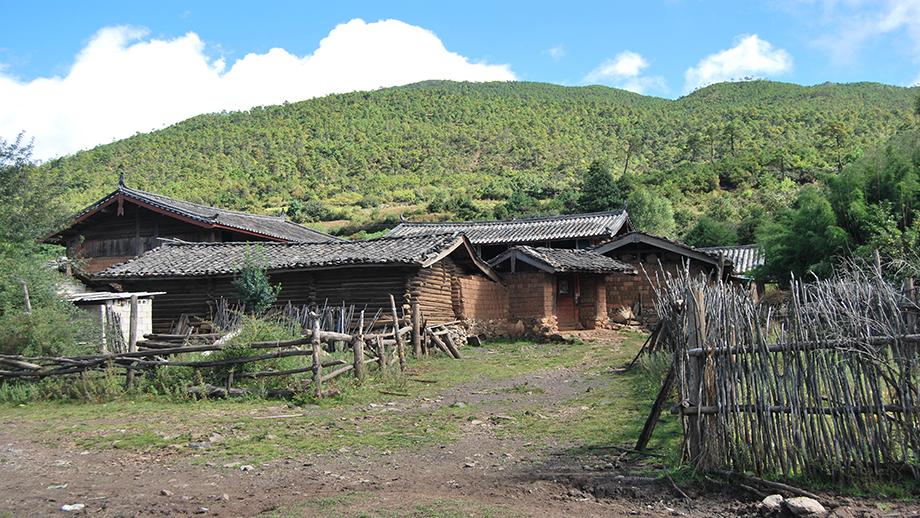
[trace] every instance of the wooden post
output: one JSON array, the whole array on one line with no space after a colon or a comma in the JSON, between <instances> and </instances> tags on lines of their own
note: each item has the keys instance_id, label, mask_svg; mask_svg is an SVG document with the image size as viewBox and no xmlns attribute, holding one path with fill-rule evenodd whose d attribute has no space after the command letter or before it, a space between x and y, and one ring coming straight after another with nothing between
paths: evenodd
<instances>
[{"instance_id":1,"label":"wooden post","mask_svg":"<svg viewBox=\"0 0 920 518\"><path fill-rule=\"evenodd\" d=\"M354 361L353 365L356 379L361 383L366 379L366 372L364 360L364 350L365 346L364 337L364 320L365 314L363 310L361 310L359 318L358 332L356 335L353 342L353 347Z\"/></svg>"},{"instance_id":2,"label":"wooden post","mask_svg":"<svg viewBox=\"0 0 920 518\"><path fill-rule=\"evenodd\" d=\"M686 294L687 313L688 317L688 348L705 347L705 313L703 293L700 289L694 289ZM698 469L705 470L709 464L705 456L706 450L704 442L706 438L705 421L702 413L698 413L686 417L688 444L691 464L695 465ZM701 356L690 356L688 367L688 390L687 399L691 408L698 410L703 404L704 372L705 358Z\"/></svg>"},{"instance_id":3,"label":"wooden post","mask_svg":"<svg viewBox=\"0 0 920 518\"><path fill-rule=\"evenodd\" d=\"M129 337L128 342L128 352L137 352L137 336L138 314L138 300L137 295L132 295L130 299ZM128 367L126 375L126 385L128 389L133 388L134 380L134 370Z\"/></svg>"},{"instance_id":4,"label":"wooden post","mask_svg":"<svg viewBox=\"0 0 920 518\"><path fill-rule=\"evenodd\" d=\"M387 369L386 354L384 342L382 337L378 336L376 340L376 346L377 358L380 371L382 375L386 375Z\"/></svg>"},{"instance_id":5,"label":"wooden post","mask_svg":"<svg viewBox=\"0 0 920 518\"><path fill-rule=\"evenodd\" d=\"M29 292L27 284L24 280L20 280L23 289L24 301L25 314L30 315L32 311Z\"/></svg>"},{"instance_id":6,"label":"wooden post","mask_svg":"<svg viewBox=\"0 0 920 518\"><path fill-rule=\"evenodd\" d=\"M100 353L104 354L108 353L106 332L107 321L106 306L101 303L98 307L99 313L100 335Z\"/></svg>"},{"instance_id":7,"label":"wooden post","mask_svg":"<svg viewBox=\"0 0 920 518\"><path fill-rule=\"evenodd\" d=\"M420 358L422 354L421 317L419 304L418 303L417 298L413 297L411 301L412 334L413 348L413 353L416 358Z\"/></svg>"},{"instance_id":8,"label":"wooden post","mask_svg":"<svg viewBox=\"0 0 920 518\"><path fill-rule=\"evenodd\" d=\"M319 400L322 396L322 387L321 372L322 368L320 352L321 348L320 333L320 325L319 316L315 313L311 313L313 320L311 341L313 346L312 353L312 374L314 389L314 397Z\"/></svg>"},{"instance_id":9,"label":"wooden post","mask_svg":"<svg viewBox=\"0 0 920 518\"><path fill-rule=\"evenodd\" d=\"M673 387L675 378L675 369L672 364L662 384L661 388L637 442L635 448L638 451L644 450L648 444L658 421L662 410Z\"/></svg>"},{"instance_id":10,"label":"wooden post","mask_svg":"<svg viewBox=\"0 0 920 518\"><path fill-rule=\"evenodd\" d=\"M905 280L905 294L909 301L914 305L916 305L917 301L915 294L915 281L913 277L911 277ZM915 332L917 321L917 314L913 307L907 309L907 318L906 320L909 327L908 332Z\"/></svg>"},{"instance_id":11,"label":"wooden post","mask_svg":"<svg viewBox=\"0 0 920 518\"><path fill-rule=\"evenodd\" d=\"M393 318L394 334L396 345L400 371L405 371L406 367L406 362L405 345L402 337L399 332L400 325L400 321L395 303L395 298L391 293L390 297L392 318Z\"/></svg>"}]
</instances>

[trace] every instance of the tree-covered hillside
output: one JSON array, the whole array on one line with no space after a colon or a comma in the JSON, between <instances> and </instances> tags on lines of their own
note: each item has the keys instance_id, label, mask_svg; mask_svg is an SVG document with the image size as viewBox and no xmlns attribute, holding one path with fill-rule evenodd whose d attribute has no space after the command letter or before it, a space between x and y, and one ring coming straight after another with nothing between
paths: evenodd
<instances>
[{"instance_id":1,"label":"tree-covered hillside","mask_svg":"<svg viewBox=\"0 0 920 518\"><path fill-rule=\"evenodd\" d=\"M623 175L648 192L670 199L680 236L701 219L731 225L742 241L752 239L755 221L789 204L802 185L836 171L910 122L915 90L869 83L804 86L764 81L716 84L673 101L602 87L567 87L535 83L475 83L431 82L370 92L345 94L240 112L202 115L150 134L143 134L44 164L43 171L69 187L64 201L74 210L111 190L123 171L130 185L196 201L250 211L277 211L289 208L298 219L380 220L383 206L431 209L446 216L484 217L576 208L574 188L594 160L608 161L615 176Z\"/></svg>"}]
</instances>

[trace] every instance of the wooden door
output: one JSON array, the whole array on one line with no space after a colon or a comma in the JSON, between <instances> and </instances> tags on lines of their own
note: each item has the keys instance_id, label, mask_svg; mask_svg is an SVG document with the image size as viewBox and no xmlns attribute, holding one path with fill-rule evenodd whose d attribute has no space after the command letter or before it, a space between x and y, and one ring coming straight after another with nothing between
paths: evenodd
<instances>
[{"instance_id":1,"label":"wooden door","mask_svg":"<svg viewBox=\"0 0 920 518\"><path fill-rule=\"evenodd\" d=\"M570 274L560 274L556 276L556 313L559 329L573 329L578 327L577 300L577 276Z\"/></svg>"}]
</instances>

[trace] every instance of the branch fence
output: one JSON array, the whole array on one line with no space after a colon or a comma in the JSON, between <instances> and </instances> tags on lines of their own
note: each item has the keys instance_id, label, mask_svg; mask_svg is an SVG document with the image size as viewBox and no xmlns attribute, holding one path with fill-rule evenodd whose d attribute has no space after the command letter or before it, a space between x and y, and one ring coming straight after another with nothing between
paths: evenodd
<instances>
[{"instance_id":1,"label":"branch fence","mask_svg":"<svg viewBox=\"0 0 920 518\"><path fill-rule=\"evenodd\" d=\"M853 269L830 280L807 283L793 279L787 301L778 306L757 303L742 289L684 275L669 278L660 287L656 302L661 321L657 339L673 357L673 365L661 394L671 393L670 382L677 386L678 405L684 431L684 452L698 470L709 471L724 469L788 478L800 475L816 475L847 479L862 475L911 476L920 479L920 369L918 309L912 281L899 288L884 279L880 267Z\"/></svg>"},{"instance_id":2,"label":"branch fence","mask_svg":"<svg viewBox=\"0 0 920 518\"><path fill-rule=\"evenodd\" d=\"M415 301L403 306L401 315L391 294L389 316L378 310L372 318L366 318L365 312L349 305L317 308L287 306L281 309L282 320L297 328L301 336L293 340L231 344L237 332L192 334L190 330L181 334L153 334L145 336L146 340L138 341L135 335L137 312L136 298L132 300L131 326L132 332L126 347L93 355L69 357L27 357L16 355L0 355L0 382L15 380L37 380L54 376L80 375L95 370L123 370L128 388L132 387L135 371L151 371L158 368L183 367L202 369L224 368L227 373L224 388L210 390L210 395L224 395L232 393L234 383L240 380L310 373L313 397L320 398L325 395L323 384L350 372L360 383L366 379L369 365L376 365L382 374L392 368L407 369L407 347L411 344L414 357L427 356L434 346L453 358L460 359L459 346L465 344L466 336L460 321L427 326ZM311 363L293 369L250 371L239 367L249 364L287 357L310 357ZM214 317L223 326L240 326L239 308L218 300ZM235 357L181 359L181 355L226 351L234 347L256 353ZM323 359L324 351L335 351L337 347L350 354L350 359Z\"/></svg>"}]
</instances>

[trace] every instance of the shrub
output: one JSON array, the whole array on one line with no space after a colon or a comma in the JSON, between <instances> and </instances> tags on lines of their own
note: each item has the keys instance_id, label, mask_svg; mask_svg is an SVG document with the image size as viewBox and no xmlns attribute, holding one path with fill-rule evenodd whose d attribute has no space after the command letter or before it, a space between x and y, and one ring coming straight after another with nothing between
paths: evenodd
<instances>
[{"instance_id":1,"label":"shrub","mask_svg":"<svg viewBox=\"0 0 920 518\"><path fill-rule=\"evenodd\" d=\"M246 255L243 267L233 284L240 301L248 312L255 315L260 315L276 302L278 294L281 290L281 284L271 286L266 272L250 253Z\"/></svg>"}]
</instances>

